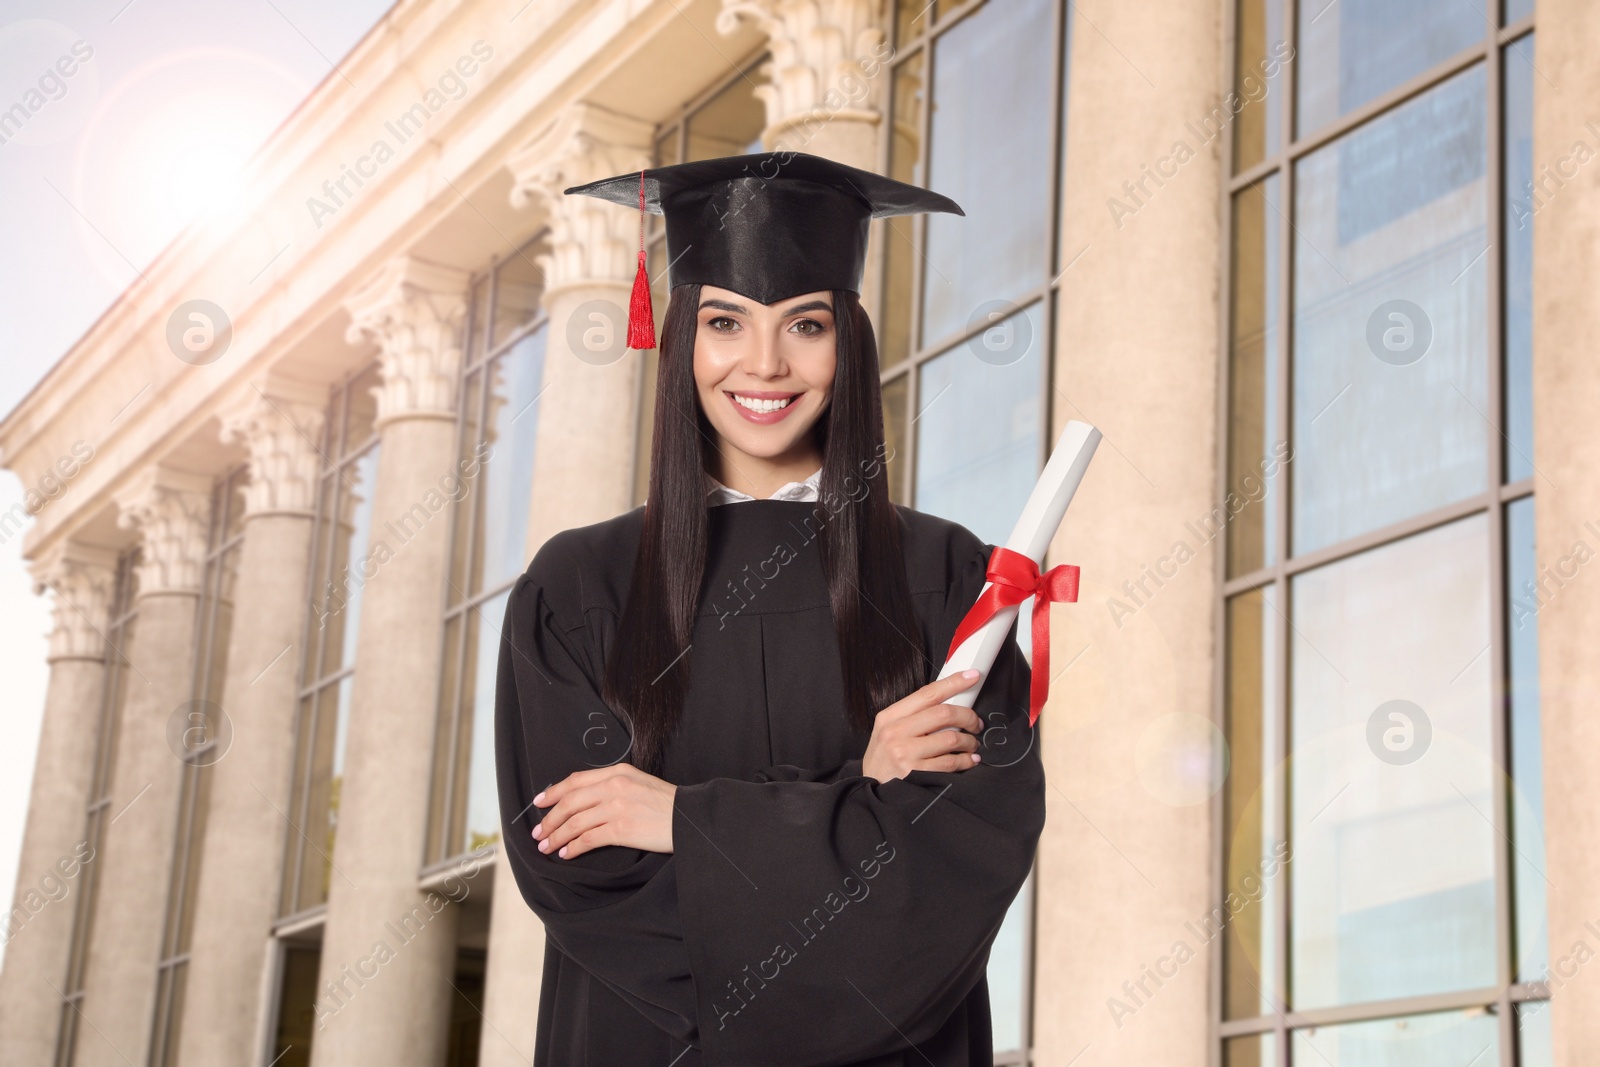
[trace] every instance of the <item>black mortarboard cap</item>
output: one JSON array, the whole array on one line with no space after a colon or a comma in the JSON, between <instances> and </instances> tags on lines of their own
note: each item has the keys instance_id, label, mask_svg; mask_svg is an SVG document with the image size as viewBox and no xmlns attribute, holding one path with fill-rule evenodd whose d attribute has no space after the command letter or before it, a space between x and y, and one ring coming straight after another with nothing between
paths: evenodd
<instances>
[{"instance_id":1,"label":"black mortarboard cap","mask_svg":"<svg viewBox=\"0 0 1600 1067\"><path fill-rule=\"evenodd\" d=\"M768 304L803 293L836 289L858 292L865 263L869 219L925 212L965 213L953 200L931 191L816 156L790 152L770 152L712 159L643 170L567 189L564 193L588 195L665 217L670 286L708 283ZM635 282L635 305L649 298L641 245L640 275Z\"/></svg>"}]
</instances>

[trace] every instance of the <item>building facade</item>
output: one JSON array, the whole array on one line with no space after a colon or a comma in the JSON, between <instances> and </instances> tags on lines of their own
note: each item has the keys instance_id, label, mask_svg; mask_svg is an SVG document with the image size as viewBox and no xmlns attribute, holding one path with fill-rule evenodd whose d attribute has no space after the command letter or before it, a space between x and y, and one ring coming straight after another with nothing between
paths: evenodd
<instances>
[{"instance_id":1,"label":"building facade","mask_svg":"<svg viewBox=\"0 0 1600 1067\"><path fill-rule=\"evenodd\" d=\"M988 962L997 1063L1228 1065L1580 1065L1600 1040L1599 727L1585 700L1600 689L1600 589L1584 570L1600 537L1600 369L1583 344L1600 333L1600 188L1584 166L1600 152L1600 11L1584 0L1345 0L530 0L401 0L258 153L246 209L186 230L0 425L0 458L26 484L63 483L35 512L25 552L55 610L47 704L0 989L0 1060L23 1067L396 1064L432 1067L531 1063L544 940L499 851L490 716L499 625L509 587L547 537L641 503L647 476L656 356L622 347L639 233L636 214L561 189L642 167L765 149L812 152L940 190L968 214L876 221L864 295L878 329L894 497L1001 542L1066 421L1094 422L1105 441L1051 557L1084 566L1081 601L1055 609L1052 688L1039 739L1052 787L1036 866ZM658 312L666 306L664 237L647 232Z\"/></svg>"}]
</instances>

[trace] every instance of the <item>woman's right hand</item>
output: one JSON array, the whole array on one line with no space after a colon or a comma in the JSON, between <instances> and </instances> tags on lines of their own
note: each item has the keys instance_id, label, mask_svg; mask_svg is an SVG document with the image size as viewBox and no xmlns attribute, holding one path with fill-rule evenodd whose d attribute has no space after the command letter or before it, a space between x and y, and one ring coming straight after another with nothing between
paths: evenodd
<instances>
[{"instance_id":1,"label":"woman's right hand","mask_svg":"<svg viewBox=\"0 0 1600 1067\"><path fill-rule=\"evenodd\" d=\"M943 702L975 684L981 672L969 670L932 682L877 713L862 764L862 774L882 782L900 778L914 770L955 771L967 770L979 762L977 750L982 721L972 709Z\"/></svg>"}]
</instances>

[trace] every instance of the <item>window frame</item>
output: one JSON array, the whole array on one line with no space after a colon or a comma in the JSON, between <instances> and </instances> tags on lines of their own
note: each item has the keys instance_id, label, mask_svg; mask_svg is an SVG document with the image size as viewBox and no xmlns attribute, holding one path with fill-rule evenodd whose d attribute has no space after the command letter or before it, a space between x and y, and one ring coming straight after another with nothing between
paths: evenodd
<instances>
[{"instance_id":1,"label":"window frame","mask_svg":"<svg viewBox=\"0 0 1600 1067\"><path fill-rule=\"evenodd\" d=\"M1070 0L1052 0L1050 94L1047 111L1048 155L1053 172L1047 187L1044 209L1045 270L1039 285L1006 299L1016 307L1010 318L1025 316L1032 307L1038 306L1041 351L1038 393L1042 429L1037 464L1041 471L1053 446L1057 400L1069 410L1073 406L1055 384L1054 365L1060 354L1057 338L1060 294L1067 274L1086 248L1068 258L1061 242L1066 169L1066 117L1072 25ZM929 216L920 214L909 217L912 245L907 357L880 371L880 384L885 394L904 379L904 452L890 496L915 508L917 452L914 428L919 406L921 369L981 335L993 324L982 324L930 341L921 331ZM912 165L917 181L926 184L936 72L935 45L940 38L989 6L989 0L968 0L944 12L924 8L920 30L902 40L898 3L891 12L893 52L885 67L885 134L879 138L878 172L892 174L894 139L888 127L893 122L897 73L906 65L921 61L923 103L919 106L917 156ZM995 1052L995 1067L1026 1067L1034 1062L1034 998L1038 995L1035 945L1040 894L1036 863L1019 893L1027 895L1022 961L1021 1048ZM873 221L875 246L868 256L877 276L874 319L881 331L889 313L889 228L885 220Z\"/></svg>"},{"instance_id":2,"label":"window frame","mask_svg":"<svg viewBox=\"0 0 1600 1067\"><path fill-rule=\"evenodd\" d=\"M326 911L326 901L301 907L299 898L308 842L305 826L293 822L296 812L305 823L310 796L310 765L315 757L315 739L323 694L335 690L355 673L357 664L354 660L325 675L321 673L327 628L313 626L310 610L303 621L300 662L297 675L294 741L291 759L290 834L286 835L278 914L273 926L274 936L320 923ZM352 389L376 364L375 360L355 369L330 388L315 493L312 526L312 542L304 581L308 607L322 603L322 591L314 586L320 568L330 557L340 515L327 516L324 511L327 484L346 473L381 446L381 436L375 424L362 442L348 442Z\"/></svg>"},{"instance_id":3,"label":"window frame","mask_svg":"<svg viewBox=\"0 0 1600 1067\"><path fill-rule=\"evenodd\" d=\"M1270 656L1272 688L1262 694L1262 717L1272 716L1274 745L1261 756L1264 772L1282 765L1293 751L1291 652L1294 577L1477 514L1485 515L1491 686L1491 751L1496 799L1493 817L1497 984L1492 987L1301 1010L1283 1002L1275 1013L1226 1019L1226 938L1210 956L1212 1063L1225 1064L1228 1039L1265 1034L1276 1035L1272 1064L1289 1067L1293 1034L1303 1029L1477 1008L1497 1014L1499 1065L1518 1064L1519 1004L1549 1000L1544 983L1515 981L1515 885L1511 845L1509 650L1506 579L1506 523L1509 506L1534 494L1533 476L1505 483L1505 379L1508 348L1504 329L1505 259L1504 65L1511 47L1535 31L1535 13L1504 26L1500 2L1480 41L1314 130L1296 130L1300 44L1297 0L1263 0L1279 6L1283 39L1294 45L1293 59L1282 64L1276 149L1264 148L1261 160L1243 169L1236 165L1236 122L1227 123L1222 148L1220 298L1215 501L1225 501L1231 476L1235 202L1237 195L1275 175L1279 183L1273 314L1279 326L1264 359L1273 369L1274 446L1295 441L1293 411L1295 194L1297 167L1304 159L1481 63L1485 72L1485 229L1491 241L1485 293L1486 401L1492 416L1484 491L1298 555L1291 555L1292 454L1281 467L1272 501L1270 563L1228 577L1232 523L1223 524L1216 564L1212 626L1218 636L1212 698L1214 718L1230 741L1228 605L1234 598L1258 589L1272 594L1273 615L1263 626L1263 660ZM1283 879L1277 915L1264 915L1278 946L1267 999L1291 998L1293 914L1291 857L1276 877ZM1212 797L1211 904L1225 908L1228 872L1227 789ZM1229 88L1240 69L1240 48L1241 9L1249 0L1230 0L1224 12ZM1284 788L1265 820L1264 838L1292 843L1292 790Z\"/></svg>"},{"instance_id":4,"label":"window frame","mask_svg":"<svg viewBox=\"0 0 1600 1067\"><path fill-rule=\"evenodd\" d=\"M434 735L429 749L434 765L418 879L425 881L439 872L456 869L464 859L485 853L449 843L451 829L462 812L456 810L456 789L460 750L468 723L461 697L465 680L467 613L478 612L481 642L486 624L498 640L500 621L486 617L480 608L515 586L520 574L474 593L455 587L454 568L464 540L467 556L463 571L468 583L483 546L476 541L479 512L476 494L484 491L480 472L469 481L470 489L451 507L451 530L441 600L441 666ZM543 225L520 243L510 257L492 258L487 268L470 280L468 314L463 326L464 350L458 382L455 429L456 459L463 458L471 446L486 440L489 390L486 378L473 397L465 394L473 373L484 372L532 334L549 327L548 310L542 292L536 313L503 338L492 336L498 304L500 270L508 263L527 256L536 245L549 239L550 229ZM477 435L473 442L466 441L467 430L475 424ZM450 622L461 619L452 642ZM453 682L453 693L443 691Z\"/></svg>"}]
</instances>

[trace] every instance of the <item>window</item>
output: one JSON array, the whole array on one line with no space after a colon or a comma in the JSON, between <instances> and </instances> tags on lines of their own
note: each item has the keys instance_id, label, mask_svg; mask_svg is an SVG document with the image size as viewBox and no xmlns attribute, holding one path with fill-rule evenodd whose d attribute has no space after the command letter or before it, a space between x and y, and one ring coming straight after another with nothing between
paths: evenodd
<instances>
[{"instance_id":1,"label":"window","mask_svg":"<svg viewBox=\"0 0 1600 1067\"><path fill-rule=\"evenodd\" d=\"M156 1006L149 1063L155 1067L170 1067L177 1062L178 1039L182 1029L188 958L209 804L210 768L227 750L220 711L234 609L234 586L243 539L247 469L241 467L219 480L214 490L196 634L198 643L191 700L185 711L186 727L181 737L182 771L173 862L158 973Z\"/></svg>"},{"instance_id":2,"label":"window","mask_svg":"<svg viewBox=\"0 0 1600 1067\"><path fill-rule=\"evenodd\" d=\"M1229 1065L1400 1063L1549 1064L1546 964L1536 625L1540 600L1533 560L1530 382L1532 5L1508 3L1508 26L1486 28L1480 8L1462 0L1391 4L1240 0L1235 19L1237 92L1250 101L1231 128L1226 461L1222 489L1227 506L1223 709L1233 769L1219 801L1222 936L1221 1061Z\"/></svg>"},{"instance_id":3,"label":"window","mask_svg":"<svg viewBox=\"0 0 1600 1067\"><path fill-rule=\"evenodd\" d=\"M527 533L548 326L542 308L542 275L534 265L549 249L542 233L473 283L459 422L461 487L455 503L450 570L446 592L443 664L425 866L437 865L498 841L500 828L493 750L493 707L500 629L510 589L528 565Z\"/></svg>"},{"instance_id":4,"label":"window","mask_svg":"<svg viewBox=\"0 0 1600 1067\"><path fill-rule=\"evenodd\" d=\"M372 364L333 391L320 450L325 459L319 483L313 532L309 603L302 663L290 821L295 832L288 835L280 908L280 915L291 918L326 904L335 838L363 588L375 571L368 554L373 500L380 449L374 426L376 403L373 393L379 382L378 367Z\"/></svg>"},{"instance_id":5,"label":"window","mask_svg":"<svg viewBox=\"0 0 1600 1067\"><path fill-rule=\"evenodd\" d=\"M990 544L1003 544L1047 457L1056 294L1070 261L1056 241L1063 149L1070 4L1059 0L1011 0L1005 3L898 0L883 172L897 179L932 188L960 202L968 216L925 215L885 219L875 234L883 279L878 323L891 493L896 500L961 523ZM1007 917L992 949L988 973L997 1063L1029 1063L1033 884L1031 876Z\"/></svg>"},{"instance_id":6,"label":"window","mask_svg":"<svg viewBox=\"0 0 1600 1067\"><path fill-rule=\"evenodd\" d=\"M136 634L139 554L136 547L119 558L106 635L106 670L84 837L94 858L103 850L105 827L110 818L112 775L128 685L128 672L133 669L126 653ZM58 1067L69 1067L74 1061L84 998L84 981L98 890L99 865L89 861L83 865L83 883L75 904L55 1062Z\"/></svg>"}]
</instances>

